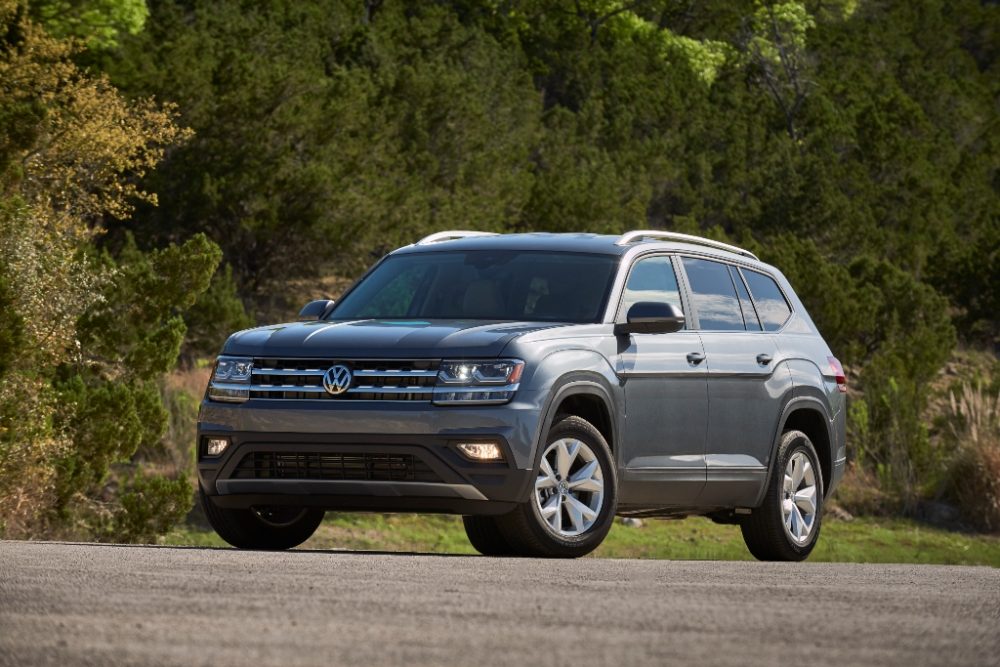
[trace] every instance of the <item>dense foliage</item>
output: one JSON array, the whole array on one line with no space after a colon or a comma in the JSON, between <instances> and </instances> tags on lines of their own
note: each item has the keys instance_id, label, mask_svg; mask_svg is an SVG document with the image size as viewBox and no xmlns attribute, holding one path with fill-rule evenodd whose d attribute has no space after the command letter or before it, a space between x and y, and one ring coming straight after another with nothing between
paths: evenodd
<instances>
[{"instance_id":1,"label":"dense foliage","mask_svg":"<svg viewBox=\"0 0 1000 667\"><path fill-rule=\"evenodd\" d=\"M157 379L174 366L184 335L183 313L206 288L221 258L218 246L199 234L178 245L144 253L128 242L115 254L97 247L106 221L130 216L137 201L155 202L156 195L138 183L142 176L159 162L166 147L184 140L188 133L175 124L173 109L146 99L128 101L100 74L86 72L74 63L74 44L51 37L18 2L0 2L0 367L0 531L8 535L68 534L113 539L149 539L159 527L129 500L141 494L171 522L187 512L190 492L187 480L156 475L131 462L137 451L156 445L167 422ZM113 464L126 464L109 477Z\"/></svg>"},{"instance_id":2,"label":"dense foliage","mask_svg":"<svg viewBox=\"0 0 1000 667\"><path fill-rule=\"evenodd\" d=\"M748 245L785 271L852 377L851 455L903 508L940 491L953 452L935 440L925 418L931 383L958 343L995 348L1000 340L1000 61L1000 6L978 0L887 2L872 0L360 0L248 2L233 0L50 0L18 4L7 0L0 28L0 305L0 383L31 387L34 398L3 417L0 442L27 443L45 437L62 443L55 492L59 505L100 485L109 466L156 440L164 417L149 381L171 366L187 319L189 355L212 353L228 331L267 311L270 296L325 276L351 277L384 251L439 229L620 231L647 227L702 233ZM100 432L100 409L131 405L118 434ZM57 37L80 39L89 48L74 53L39 27ZM214 276L213 243L221 248L224 267ZM38 328L55 316L62 324L53 335Z\"/></svg>"}]
</instances>

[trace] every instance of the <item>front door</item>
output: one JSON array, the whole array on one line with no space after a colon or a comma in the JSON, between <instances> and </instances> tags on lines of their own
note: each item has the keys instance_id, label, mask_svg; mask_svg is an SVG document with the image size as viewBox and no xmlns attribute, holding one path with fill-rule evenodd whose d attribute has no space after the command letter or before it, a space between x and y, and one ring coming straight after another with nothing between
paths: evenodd
<instances>
[{"instance_id":1,"label":"front door","mask_svg":"<svg viewBox=\"0 0 1000 667\"><path fill-rule=\"evenodd\" d=\"M618 345L617 372L623 383L626 413L622 444L622 471L619 504L623 506L667 507L689 505L697 498L706 481L705 446L708 412L707 375L704 350L698 333L687 328L669 334L636 334L619 336ZM630 270L616 320L624 323L630 305L646 301L667 302L684 311L673 262L670 256L658 255L638 259Z\"/></svg>"}]
</instances>

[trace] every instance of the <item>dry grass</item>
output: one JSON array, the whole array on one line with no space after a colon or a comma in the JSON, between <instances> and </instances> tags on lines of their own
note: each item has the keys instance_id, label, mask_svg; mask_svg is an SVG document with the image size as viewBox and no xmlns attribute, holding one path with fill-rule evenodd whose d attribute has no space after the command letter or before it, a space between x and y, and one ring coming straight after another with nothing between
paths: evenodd
<instances>
[{"instance_id":1,"label":"dry grass","mask_svg":"<svg viewBox=\"0 0 1000 667\"><path fill-rule=\"evenodd\" d=\"M951 477L951 491L969 521L981 528L990 531L1000 531L1000 391L994 393L988 390L980 383L965 383L958 391L950 393L948 421L951 436L958 446Z\"/></svg>"},{"instance_id":2,"label":"dry grass","mask_svg":"<svg viewBox=\"0 0 1000 667\"><path fill-rule=\"evenodd\" d=\"M184 391L190 395L200 399L206 388L213 368L209 362L186 370L177 370L169 374L164 381L166 389L172 391Z\"/></svg>"},{"instance_id":3,"label":"dry grass","mask_svg":"<svg viewBox=\"0 0 1000 667\"><path fill-rule=\"evenodd\" d=\"M192 368L175 371L166 376L161 387L161 394L169 415L166 430L156 451L144 452L141 457L144 468L147 473L163 475L170 478L175 478L181 474L186 474L190 479L194 480L194 451L198 406L207 386L212 369L211 365L199 364Z\"/></svg>"},{"instance_id":4,"label":"dry grass","mask_svg":"<svg viewBox=\"0 0 1000 667\"><path fill-rule=\"evenodd\" d=\"M840 506L853 515L866 516L888 516L899 512L899 500L881 490L877 475L853 462L849 463L844 476L834 493L833 500Z\"/></svg>"}]
</instances>

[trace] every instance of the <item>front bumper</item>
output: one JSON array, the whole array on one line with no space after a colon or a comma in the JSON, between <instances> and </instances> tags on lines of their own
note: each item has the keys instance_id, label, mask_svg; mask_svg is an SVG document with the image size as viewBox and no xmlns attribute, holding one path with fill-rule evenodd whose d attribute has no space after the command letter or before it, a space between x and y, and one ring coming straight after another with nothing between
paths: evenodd
<instances>
[{"instance_id":1,"label":"front bumper","mask_svg":"<svg viewBox=\"0 0 1000 667\"><path fill-rule=\"evenodd\" d=\"M338 405L253 400L238 405L203 402L198 425L198 474L201 487L219 506L244 507L263 504L312 506L330 510L357 511L440 512L470 514L494 514L508 511L527 497L531 481L531 463L539 410L529 402L486 407L450 408L406 404ZM269 457L325 462L326 470L318 474L302 462L307 474L290 476L279 468L277 477L268 472L248 472L254 461L270 461ZM496 442L504 452L504 462L486 463L468 461L455 445L472 440ZM383 459L411 462L423 472L419 476L379 472ZM205 457L204 440L211 436L227 437L231 443L221 457ZM354 466L345 475L330 466L330 461L349 460ZM367 474L364 469L364 461L373 462Z\"/></svg>"}]
</instances>

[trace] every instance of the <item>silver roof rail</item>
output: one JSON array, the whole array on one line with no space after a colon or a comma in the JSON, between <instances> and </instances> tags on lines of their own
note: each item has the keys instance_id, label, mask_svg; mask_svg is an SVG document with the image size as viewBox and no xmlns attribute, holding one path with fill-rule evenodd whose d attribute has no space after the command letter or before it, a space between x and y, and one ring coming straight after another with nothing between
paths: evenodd
<instances>
[{"instance_id":1,"label":"silver roof rail","mask_svg":"<svg viewBox=\"0 0 1000 667\"><path fill-rule=\"evenodd\" d=\"M674 232L655 230L634 230L625 233L616 241L616 245L622 246L647 239L657 239L677 241L710 247L723 250L745 256L760 261L757 256L746 250L732 245L697 236Z\"/></svg>"},{"instance_id":2,"label":"silver roof rail","mask_svg":"<svg viewBox=\"0 0 1000 667\"><path fill-rule=\"evenodd\" d=\"M493 236L498 234L490 232L468 231L443 231L426 236L415 243L415 245L426 245L444 241L472 237Z\"/></svg>"}]
</instances>

